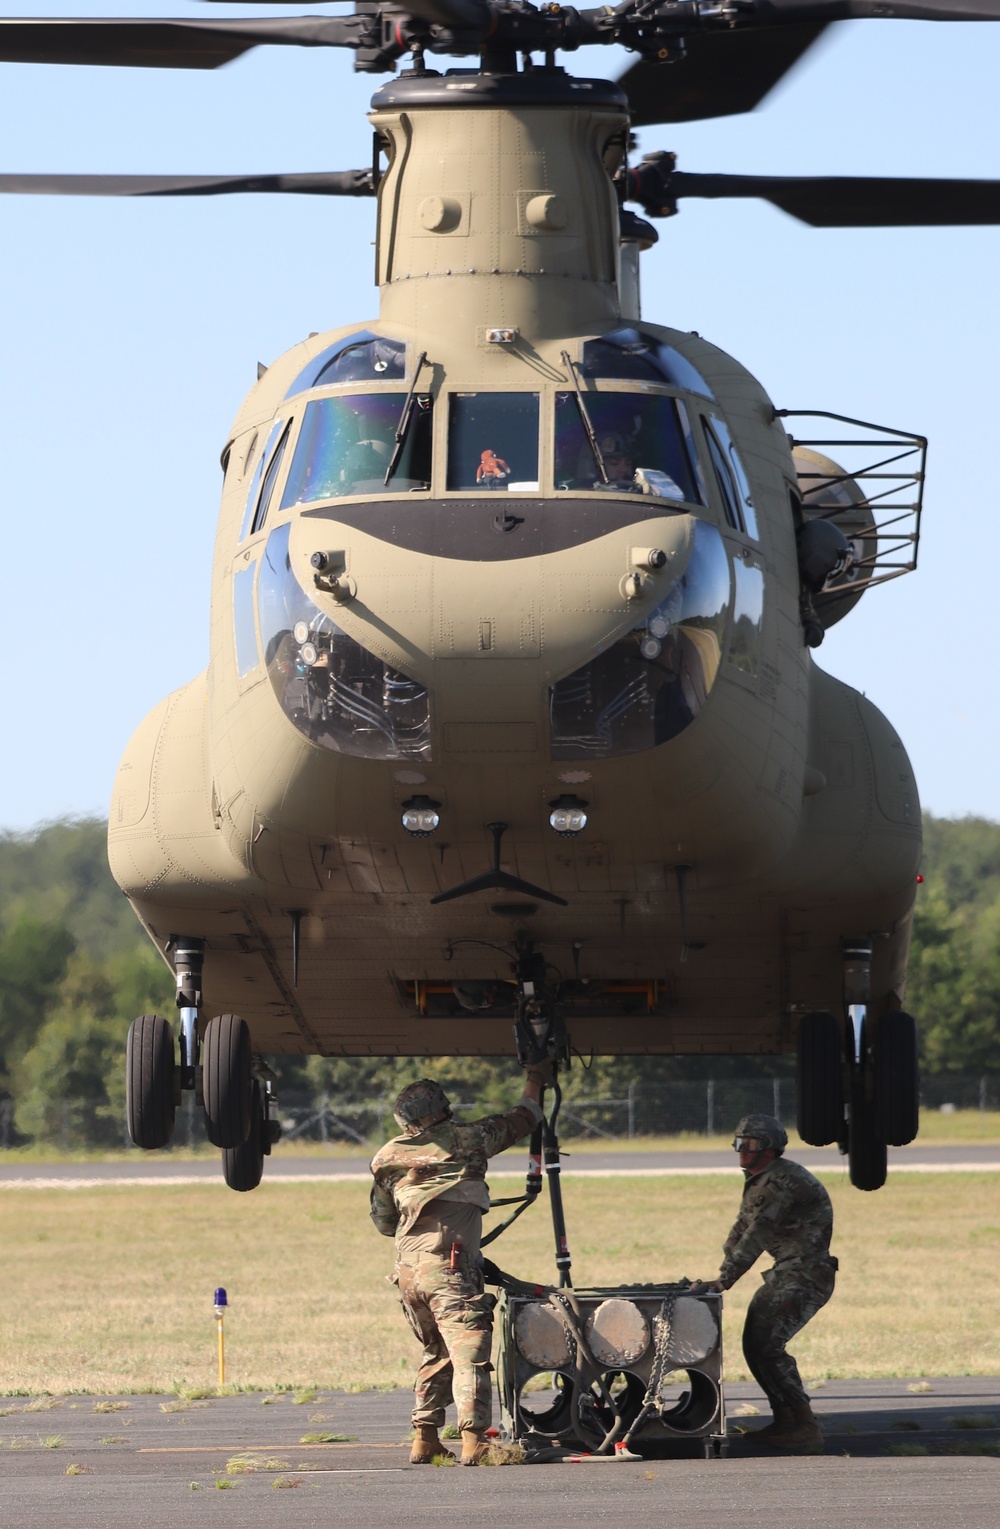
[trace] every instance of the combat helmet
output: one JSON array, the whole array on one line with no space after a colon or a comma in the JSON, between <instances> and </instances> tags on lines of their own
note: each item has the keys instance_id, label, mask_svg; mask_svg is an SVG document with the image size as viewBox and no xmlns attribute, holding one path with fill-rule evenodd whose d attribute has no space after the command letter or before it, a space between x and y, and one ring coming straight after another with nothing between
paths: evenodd
<instances>
[{"instance_id":1,"label":"combat helmet","mask_svg":"<svg viewBox=\"0 0 1000 1529\"><path fill-rule=\"evenodd\" d=\"M451 1108L449 1101L440 1085L435 1080L421 1079L406 1086L396 1099L393 1108L394 1119L402 1129L415 1130L450 1116Z\"/></svg>"},{"instance_id":2,"label":"combat helmet","mask_svg":"<svg viewBox=\"0 0 1000 1529\"><path fill-rule=\"evenodd\" d=\"M788 1139L785 1129L775 1117L760 1113L751 1113L741 1118L735 1130L734 1145L741 1138L757 1139L763 1151L772 1148L780 1155L787 1145Z\"/></svg>"}]
</instances>

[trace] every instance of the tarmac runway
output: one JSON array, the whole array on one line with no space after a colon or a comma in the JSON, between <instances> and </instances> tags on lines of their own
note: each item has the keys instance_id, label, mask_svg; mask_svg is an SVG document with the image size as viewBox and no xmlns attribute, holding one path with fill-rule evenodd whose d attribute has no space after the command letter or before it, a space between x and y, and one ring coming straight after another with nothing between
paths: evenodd
<instances>
[{"instance_id":1,"label":"tarmac runway","mask_svg":"<svg viewBox=\"0 0 1000 1529\"><path fill-rule=\"evenodd\" d=\"M174 1156L168 1151L147 1154L132 1149L114 1161L51 1163L6 1162L0 1153L0 1189L19 1185L95 1187L103 1183L130 1184L222 1182L219 1161L215 1155L196 1158ZM574 1152L571 1146L563 1155L562 1166L565 1176L690 1176L738 1170L734 1154L712 1150L649 1152L607 1149ZM918 1142L906 1147L889 1149L889 1172L910 1171L937 1172L1000 1171L1000 1145L924 1146ZM370 1180L367 1155L296 1156L293 1151L279 1149L265 1164L266 1179L293 1182ZM812 1170L847 1173L846 1159L833 1147L800 1149L788 1154ZM524 1172L524 1150L515 1148L491 1165L490 1179Z\"/></svg>"},{"instance_id":2,"label":"tarmac runway","mask_svg":"<svg viewBox=\"0 0 1000 1529\"><path fill-rule=\"evenodd\" d=\"M198 1529L207 1526L347 1526L351 1529L438 1529L451 1524L486 1529L537 1524L548 1529L596 1529L607 1522L703 1529L997 1529L1000 1513L1000 1378L958 1378L922 1383L903 1380L827 1382L812 1398L825 1430L824 1456L787 1457L747 1444L738 1429L756 1421L739 1410L760 1405L760 1392L750 1382L726 1387L731 1449L727 1460L677 1459L521 1466L491 1472L408 1466L409 1393L318 1394L297 1406L289 1393L185 1402L159 1396L67 1397L50 1410L34 1411L25 1399L9 1398L0 1407L0 1525L7 1529ZM341 1436L340 1442L300 1442L323 1432Z\"/></svg>"}]
</instances>

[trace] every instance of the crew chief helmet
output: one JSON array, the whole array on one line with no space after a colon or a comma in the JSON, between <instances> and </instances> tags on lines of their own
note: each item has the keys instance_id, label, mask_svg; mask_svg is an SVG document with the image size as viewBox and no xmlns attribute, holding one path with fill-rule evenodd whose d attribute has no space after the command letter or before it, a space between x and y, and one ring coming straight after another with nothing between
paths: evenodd
<instances>
[{"instance_id":1,"label":"crew chief helmet","mask_svg":"<svg viewBox=\"0 0 1000 1529\"><path fill-rule=\"evenodd\" d=\"M405 1087L396 1099L393 1108L394 1119L401 1128L414 1131L451 1116L451 1107L448 1099L440 1085L435 1080L421 1079Z\"/></svg>"},{"instance_id":2,"label":"crew chief helmet","mask_svg":"<svg viewBox=\"0 0 1000 1529\"><path fill-rule=\"evenodd\" d=\"M765 1114L753 1113L741 1118L736 1128L733 1146L738 1150L738 1144L741 1138L755 1139L759 1142L761 1150L772 1148L780 1155L787 1145L788 1139L785 1129L776 1118Z\"/></svg>"}]
</instances>

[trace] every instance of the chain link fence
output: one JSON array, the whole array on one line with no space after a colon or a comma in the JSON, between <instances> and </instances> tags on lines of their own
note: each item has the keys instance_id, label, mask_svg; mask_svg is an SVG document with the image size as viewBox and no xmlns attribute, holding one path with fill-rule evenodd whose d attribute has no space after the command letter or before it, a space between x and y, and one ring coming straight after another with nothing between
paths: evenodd
<instances>
[{"instance_id":1,"label":"chain link fence","mask_svg":"<svg viewBox=\"0 0 1000 1529\"><path fill-rule=\"evenodd\" d=\"M724 1079L648 1084L634 1082L617 1098L564 1098L558 1130L562 1140L586 1138L611 1140L690 1133L710 1136L731 1134L740 1117L754 1111L774 1115L787 1124L794 1124L797 1108L795 1079ZM285 1141L353 1142L360 1147L374 1147L394 1132L390 1100L377 1100L360 1110L354 1102L325 1095L308 1099L282 1094L279 1107ZM1000 1075L967 1076L942 1074L921 1079L922 1108L950 1113L960 1109L1000 1112ZM455 1114L469 1118L503 1107L489 1098L454 1101Z\"/></svg>"},{"instance_id":2,"label":"chain link fence","mask_svg":"<svg viewBox=\"0 0 1000 1529\"><path fill-rule=\"evenodd\" d=\"M753 1112L768 1113L791 1125L796 1119L796 1080L788 1078L723 1079L647 1084L635 1081L617 1098L564 1098L559 1125L560 1137L567 1141L580 1138L615 1140L688 1133L707 1136L731 1134L741 1116ZM389 1098L378 1098L366 1103L329 1094L314 1095L282 1091L277 1105L283 1141L355 1145L360 1153L367 1153L396 1132ZM948 1114L959 1110L1000 1111L1000 1075L931 1074L921 1078L921 1108ZM67 1152L87 1143L81 1141L75 1100L55 1101L48 1138L50 1144ZM173 1145L181 1148L204 1144L202 1112L188 1093L177 1115ZM24 1143L15 1130L13 1100L0 1100L0 1151ZM455 1114L469 1119L505 1107L490 1097L454 1100ZM125 1147L131 1146L123 1118L118 1139Z\"/></svg>"}]
</instances>

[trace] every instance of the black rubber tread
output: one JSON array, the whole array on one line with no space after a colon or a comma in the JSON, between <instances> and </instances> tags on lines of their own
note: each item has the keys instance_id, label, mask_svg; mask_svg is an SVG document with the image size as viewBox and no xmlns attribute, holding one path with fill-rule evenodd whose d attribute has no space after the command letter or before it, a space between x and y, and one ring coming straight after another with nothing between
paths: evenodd
<instances>
[{"instance_id":1,"label":"black rubber tread","mask_svg":"<svg viewBox=\"0 0 1000 1529\"><path fill-rule=\"evenodd\" d=\"M222 1157L225 1182L232 1189L238 1192L248 1192L259 1186L262 1177L264 1162L264 1110L262 1090L259 1082L254 1078L252 1085L251 1124L246 1140L239 1146L223 1149Z\"/></svg>"},{"instance_id":2,"label":"black rubber tread","mask_svg":"<svg viewBox=\"0 0 1000 1529\"><path fill-rule=\"evenodd\" d=\"M919 1125L919 1073L917 1027L913 1017L902 1011L884 1013L875 1026L873 1051L875 1128L880 1140L892 1146L906 1145L916 1138Z\"/></svg>"},{"instance_id":3,"label":"black rubber tread","mask_svg":"<svg viewBox=\"0 0 1000 1529\"><path fill-rule=\"evenodd\" d=\"M841 1027L833 1014L821 1011L804 1014L799 1021L796 1067L797 1089L797 1128L800 1138L809 1145L824 1146L836 1141L841 1131L844 1111Z\"/></svg>"},{"instance_id":4,"label":"black rubber tread","mask_svg":"<svg viewBox=\"0 0 1000 1529\"><path fill-rule=\"evenodd\" d=\"M246 1022L238 1015L225 1014L212 1018L206 1027L202 1048L204 1110L207 1135L212 1144L223 1149L239 1147L246 1140L251 1124L252 1085L250 1032Z\"/></svg>"},{"instance_id":5,"label":"black rubber tread","mask_svg":"<svg viewBox=\"0 0 1000 1529\"><path fill-rule=\"evenodd\" d=\"M156 1014L143 1014L133 1021L128 1032L126 1052L126 1110L129 1135L136 1146L149 1151L167 1146L173 1135L175 1118L175 1047L172 1028L166 1019Z\"/></svg>"},{"instance_id":6,"label":"black rubber tread","mask_svg":"<svg viewBox=\"0 0 1000 1529\"><path fill-rule=\"evenodd\" d=\"M873 1191L883 1187L887 1174L887 1146L877 1135L873 1100L869 1097L867 1069L862 1065L852 1070L848 1132L848 1153L850 1180L853 1186L864 1191Z\"/></svg>"}]
</instances>

